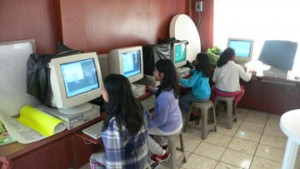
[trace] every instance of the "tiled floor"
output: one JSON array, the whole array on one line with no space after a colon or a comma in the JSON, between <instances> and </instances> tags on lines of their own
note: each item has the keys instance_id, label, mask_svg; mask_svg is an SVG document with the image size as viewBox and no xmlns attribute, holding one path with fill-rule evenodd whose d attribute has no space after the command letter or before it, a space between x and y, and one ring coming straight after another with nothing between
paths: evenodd
<instances>
[{"instance_id":1,"label":"tiled floor","mask_svg":"<svg viewBox=\"0 0 300 169\"><path fill-rule=\"evenodd\" d=\"M188 162L179 167L181 169L280 169L285 149L287 137L282 132L279 126L280 116L272 114L239 108L238 107L237 116L237 122L234 124L232 129L228 129L222 124L217 124L217 132L210 132L206 140L202 140L200 136L201 132L189 127L184 135L186 149L188 158ZM295 169L300 169L300 153L298 153Z\"/></svg>"},{"instance_id":2,"label":"tiled floor","mask_svg":"<svg viewBox=\"0 0 300 169\"><path fill-rule=\"evenodd\" d=\"M206 140L201 140L201 132L190 127L186 131L184 134L184 139L187 157L187 162L177 168L182 169L280 169L284 153L287 138L282 132L279 126L280 116L272 114L239 108L238 107L237 116L237 122L234 124L232 129L228 129L222 124L217 124L217 132L210 132ZM300 169L300 153L298 153L295 169ZM81 169L89 169L88 165ZM164 169L167 167L159 167Z\"/></svg>"}]
</instances>

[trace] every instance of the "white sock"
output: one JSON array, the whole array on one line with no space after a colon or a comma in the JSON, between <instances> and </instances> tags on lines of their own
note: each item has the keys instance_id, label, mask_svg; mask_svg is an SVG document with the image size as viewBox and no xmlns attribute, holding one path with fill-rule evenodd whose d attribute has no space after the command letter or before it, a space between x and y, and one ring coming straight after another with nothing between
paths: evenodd
<instances>
[{"instance_id":1,"label":"white sock","mask_svg":"<svg viewBox=\"0 0 300 169\"><path fill-rule=\"evenodd\" d=\"M167 151L163 149L163 153L160 155L164 155L166 152Z\"/></svg>"}]
</instances>

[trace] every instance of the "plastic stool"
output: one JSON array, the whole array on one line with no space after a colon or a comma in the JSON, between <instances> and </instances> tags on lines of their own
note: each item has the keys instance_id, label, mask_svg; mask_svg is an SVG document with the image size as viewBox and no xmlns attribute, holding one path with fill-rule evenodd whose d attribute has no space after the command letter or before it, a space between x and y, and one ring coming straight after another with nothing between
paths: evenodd
<instances>
[{"instance_id":1,"label":"plastic stool","mask_svg":"<svg viewBox=\"0 0 300 169\"><path fill-rule=\"evenodd\" d=\"M189 109L188 113L186 116L185 122L183 130L185 132L186 128L187 129L190 117L191 114L194 108L197 108L201 110L201 127L202 139L204 140L207 138L208 132L212 130L216 131L216 118L214 104L209 100L210 101L200 102L194 101L191 105ZM208 115L210 108L211 110L213 119L213 123L209 124L208 123Z\"/></svg>"},{"instance_id":2,"label":"plastic stool","mask_svg":"<svg viewBox=\"0 0 300 169\"><path fill-rule=\"evenodd\" d=\"M176 165L183 163L181 162L186 163L187 161L185 153L185 150L183 136L182 130L181 129L178 133L171 135L165 136L167 135L159 135L167 138L169 150L170 156L167 162L161 163L163 165L167 165L169 169L175 169L177 168ZM179 135L180 139L180 148L177 148L176 145L176 139ZM182 152L181 157L180 155L177 159L176 156L176 150L178 150ZM158 134L157 136L159 136Z\"/></svg>"},{"instance_id":3,"label":"plastic stool","mask_svg":"<svg viewBox=\"0 0 300 169\"><path fill-rule=\"evenodd\" d=\"M226 102L227 116L227 118L226 125L228 129L232 129L233 121L237 122L236 121L236 117L235 114L236 110L235 101L235 97L227 97L219 96L217 95L214 101L214 106L216 107L219 101L222 102Z\"/></svg>"}]
</instances>

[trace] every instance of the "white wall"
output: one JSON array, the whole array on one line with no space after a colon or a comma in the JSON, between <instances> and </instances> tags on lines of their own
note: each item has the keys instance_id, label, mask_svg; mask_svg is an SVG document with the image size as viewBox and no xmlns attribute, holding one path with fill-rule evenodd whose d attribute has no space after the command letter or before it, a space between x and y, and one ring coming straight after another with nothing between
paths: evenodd
<instances>
[{"instance_id":1,"label":"white wall","mask_svg":"<svg viewBox=\"0 0 300 169\"><path fill-rule=\"evenodd\" d=\"M257 59L260 53L263 44L265 40L286 40L298 42L298 50L294 64L294 70L300 73L300 34L300 24L299 20L300 12L300 0L284 0L286 1L278 0L214 0L214 45L224 49L227 47L227 40L229 37L254 39L253 59Z\"/></svg>"}]
</instances>

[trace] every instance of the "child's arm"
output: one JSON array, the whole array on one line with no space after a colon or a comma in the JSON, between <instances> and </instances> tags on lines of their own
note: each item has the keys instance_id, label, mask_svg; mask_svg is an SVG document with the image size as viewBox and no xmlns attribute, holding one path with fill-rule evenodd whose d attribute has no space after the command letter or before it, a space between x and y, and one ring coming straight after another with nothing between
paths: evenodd
<instances>
[{"instance_id":1,"label":"child's arm","mask_svg":"<svg viewBox=\"0 0 300 169\"><path fill-rule=\"evenodd\" d=\"M186 87L193 87L195 83L198 78L201 78L202 73L199 72L199 73L194 72L193 76L192 76L188 79L180 78L179 81L180 84Z\"/></svg>"},{"instance_id":2,"label":"child's arm","mask_svg":"<svg viewBox=\"0 0 300 169\"><path fill-rule=\"evenodd\" d=\"M154 114L153 118L149 121L148 126L150 128L157 126L161 126L164 125L167 119L170 105L170 102L168 98L167 98L162 92L158 98L157 98L155 106Z\"/></svg>"},{"instance_id":3,"label":"child's arm","mask_svg":"<svg viewBox=\"0 0 300 169\"><path fill-rule=\"evenodd\" d=\"M245 81L250 81L250 80L252 76L252 74L251 73L247 73L240 65L238 65L239 73L239 75L241 78L242 79Z\"/></svg>"},{"instance_id":4,"label":"child's arm","mask_svg":"<svg viewBox=\"0 0 300 169\"><path fill-rule=\"evenodd\" d=\"M150 85L148 85L147 84L146 89L152 93L153 94L155 94L157 90L157 88Z\"/></svg>"}]
</instances>

